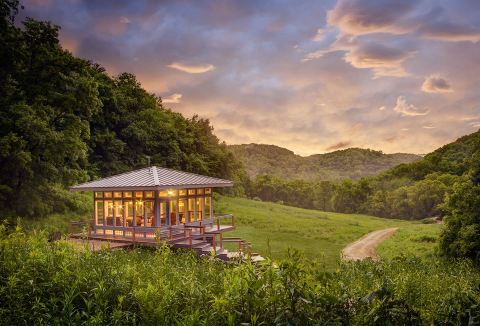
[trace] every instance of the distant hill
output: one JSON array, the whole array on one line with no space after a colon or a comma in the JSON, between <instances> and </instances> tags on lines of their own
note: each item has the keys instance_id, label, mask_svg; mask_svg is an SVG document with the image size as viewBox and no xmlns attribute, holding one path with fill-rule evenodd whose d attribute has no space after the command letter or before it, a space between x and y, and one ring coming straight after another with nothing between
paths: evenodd
<instances>
[{"instance_id":1,"label":"distant hill","mask_svg":"<svg viewBox=\"0 0 480 326\"><path fill-rule=\"evenodd\" d=\"M403 163L409 163L420 160L422 157L418 155L401 153L391 154L385 154L381 152L368 149L352 148L332 152L324 154L317 154L305 157L300 156L287 149L273 145L255 144L244 144L240 145L231 145L227 147L232 151L236 158L242 161L249 176L254 177L260 174L268 174L288 179L322 180L357 179L368 176L372 176Z\"/></svg>"},{"instance_id":2,"label":"distant hill","mask_svg":"<svg viewBox=\"0 0 480 326\"><path fill-rule=\"evenodd\" d=\"M421 180L427 175L434 172L455 174L456 175L461 175L468 171L474 164L478 165L478 159L474 158L480 156L480 130L471 134L463 136L451 143L447 144L424 156L422 160L415 161L409 164L401 164L387 171L382 175L385 177L404 177L416 180Z\"/></svg>"}]
</instances>

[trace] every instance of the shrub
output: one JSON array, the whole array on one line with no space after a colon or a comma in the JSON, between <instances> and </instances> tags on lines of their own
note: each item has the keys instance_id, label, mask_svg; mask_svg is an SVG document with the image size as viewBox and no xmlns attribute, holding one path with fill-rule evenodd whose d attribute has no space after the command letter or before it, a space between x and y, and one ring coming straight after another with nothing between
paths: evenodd
<instances>
[{"instance_id":1,"label":"shrub","mask_svg":"<svg viewBox=\"0 0 480 326\"><path fill-rule=\"evenodd\" d=\"M228 264L209 258L200 258L189 252L173 252L164 246L153 250L137 249L129 251L102 251L76 250L65 241L49 242L44 233L26 235L19 226L15 231L8 233L5 226L0 225L0 324L10 325L25 324L142 324L150 325L193 324L219 325L262 324L284 324L297 325L330 324L466 324L479 318L480 293L480 273L467 261L448 262L437 260L429 261L401 258L386 263L376 263L371 261L343 263L333 272L325 271L319 262L308 261L296 251L289 252L286 259L274 263L270 261L257 265L247 262L235 262Z\"/></svg>"}]
</instances>

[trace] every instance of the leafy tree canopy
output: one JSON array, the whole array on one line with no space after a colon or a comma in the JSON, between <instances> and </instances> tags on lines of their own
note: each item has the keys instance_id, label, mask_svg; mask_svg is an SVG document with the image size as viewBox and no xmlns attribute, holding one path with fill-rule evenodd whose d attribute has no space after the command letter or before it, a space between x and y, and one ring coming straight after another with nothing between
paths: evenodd
<instances>
[{"instance_id":1,"label":"leafy tree canopy","mask_svg":"<svg viewBox=\"0 0 480 326\"><path fill-rule=\"evenodd\" d=\"M234 179L241 175L239 163L213 133L209 120L197 117L187 118L164 107L160 98L146 92L132 74L124 73L112 79L99 65L75 57L61 47L58 38L59 27L50 23L26 19L19 28L13 23L18 11L18 1L1 0L0 8L0 210L8 214L29 215L43 215L52 211L59 201L64 202L63 208L76 208L75 194L67 195L65 187L73 183L126 171L146 165L146 156L150 156L152 164L220 177Z\"/></svg>"}]
</instances>

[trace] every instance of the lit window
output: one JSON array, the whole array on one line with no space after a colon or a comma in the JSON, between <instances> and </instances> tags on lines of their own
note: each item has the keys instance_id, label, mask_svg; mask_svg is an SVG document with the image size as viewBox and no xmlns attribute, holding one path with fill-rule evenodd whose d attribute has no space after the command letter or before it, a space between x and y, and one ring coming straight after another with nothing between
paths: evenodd
<instances>
[{"instance_id":1,"label":"lit window","mask_svg":"<svg viewBox=\"0 0 480 326\"><path fill-rule=\"evenodd\" d=\"M122 192L114 192L114 198L122 198Z\"/></svg>"},{"instance_id":2,"label":"lit window","mask_svg":"<svg viewBox=\"0 0 480 326\"><path fill-rule=\"evenodd\" d=\"M104 205L103 201L95 201L96 225L103 225L104 223Z\"/></svg>"},{"instance_id":3,"label":"lit window","mask_svg":"<svg viewBox=\"0 0 480 326\"><path fill-rule=\"evenodd\" d=\"M148 198L153 198L153 192L151 191L146 191L145 193L145 197Z\"/></svg>"},{"instance_id":4,"label":"lit window","mask_svg":"<svg viewBox=\"0 0 480 326\"><path fill-rule=\"evenodd\" d=\"M132 197L132 192L125 192L124 191L123 196L128 198Z\"/></svg>"},{"instance_id":5,"label":"lit window","mask_svg":"<svg viewBox=\"0 0 480 326\"><path fill-rule=\"evenodd\" d=\"M161 197L167 197L168 195L168 194L167 190L160 190L159 195Z\"/></svg>"},{"instance_id":6,"label":"lit window","mask_svg":"<svg viewBox=\"0 0 480 326\"><path fill-rule=\"evenodd\" d=\"M205 194L211 194L211 188L205 188Z\"/></svg>"},{"instance_id":7,"label":"lit window","mask_svg":"<svg viewBox=\"0 0 480 326\"><path fill-rule=\"evenodd\" d=\"M135 192L135 197L138 198L142 198L143 197L143 193L140 191L141 192L137 192L139 191Z\"/></svg>"},{"instance_id":8,"label":"lit window","mask_svg":"<svg viewBox=\"0 0 480 326\"><path fill-rule=\"evenodd\" d=\"M206 218L210 218L212 217L211 215L212 201L211 197L205 197L205 216Z\"/></svg>"},{"instance_id":9,"label":"lit window","mask_svg":"<svg viewBox=\"0 0 480 326\"><path fill-rule=\"evenodd\" d=\"M186 196L187 192L186 189L180 189L179 191L179 195L182 196Z\"/></svg>"},{"instance_id":10,"label":"lit window","mask_svg":"<svg viewBox=\"0 0 480 326\"><path fill-rule=\"evenodd\" d=\"M103 193L101 192L95 192L95 197L98 198L102 198L103 197Z\"/></svg>"},{"instance_id":11,"label":"lit window","mask_svg":"<svg viewBox=\"0 0 480 326\"><path fill-rule=\"evenodd\" d=\"M198 195L202 195L204 193L204 189L200 188L201 189L197 189L197 193Z\"/></svg>"},{"instance_id":12,"label":"lit window","mask_svg":"<svg viewBox=\"0 0 480 326\"><path fill-rule=\"evenodd\" d=\"M195 189L188 189L188 195L195 195Z\"/></svg>"},{"instance_id":13,"label":"lit window","mask_svg":"<svg viewBox=\"0 0 480 326\"><path fill-rule=\"evenodd\" d=\"M169 197L172 197L177 196L178 193L177 190L169 189L171 190L167 190L167 193Z\"/></svg>"},{"instance_id":14,"label":"lit window","mask_svg":"<svg viewBox=\"0 0 480 326\"><path fill-rule=\"evenodd\" d=\"M104 197L107 198L112 198L112 193L110 192L104 192Z\"/></svg>"}]
</instances>

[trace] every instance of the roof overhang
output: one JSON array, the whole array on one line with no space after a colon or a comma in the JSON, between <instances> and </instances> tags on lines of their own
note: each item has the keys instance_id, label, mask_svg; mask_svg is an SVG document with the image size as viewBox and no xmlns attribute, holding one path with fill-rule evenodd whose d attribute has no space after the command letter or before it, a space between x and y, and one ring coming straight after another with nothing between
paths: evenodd
<instances>
[{"instance_id":1,"label":"roof overhang","mask_svg":"<svg viewBox=\"0 0 480 326\"><path fill-rule=\"evenodd\" d=\"M139 186L131 187L133 186L115 187L98 187L80 186L82 185L77 186L73 186L68 189L73 192L94 191L151 191L173 189L196 188L220 188L231 187L233 186L233 182L229 184L228 183L214 184L202 184L204 185L192 184L181 185L161 186L162 187L155 186L151 187L145 186L146 187Z\"/></svg>"}]
</instances>

